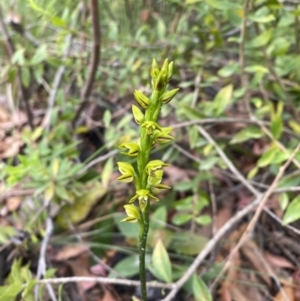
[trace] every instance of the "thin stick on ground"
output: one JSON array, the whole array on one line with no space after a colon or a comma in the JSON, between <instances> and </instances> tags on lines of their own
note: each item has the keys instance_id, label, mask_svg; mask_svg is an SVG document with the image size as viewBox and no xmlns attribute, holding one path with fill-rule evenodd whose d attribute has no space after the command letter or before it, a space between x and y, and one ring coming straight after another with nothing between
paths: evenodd
<instances>
[{"instance_id":1,"label":"thin stick on ground","mask_svg":"<svg viewBox=\"0 0 300 301\"><path fill-rule=\"evenodd\" d=\"M43 277L46 273L47 266L46 259L46 253L47 249L53 230L53 223L52 219L49 215L46 219L46 228L45 235L42 242L38 264L37 272L36 275L36 279L39 279ZM57 301L57 299L54 291L51 285L46 283L46 287L48 291L50 297L52 301ZM35 287L34 291L35 299L37 301L39 300L39 285L38 283ZM50 200L45 200L45 208L49 209L49 204Z\"/></svg>"},{"instance_id":2,"label":"thin stick on ground","mask_svg":"<svg viewBox=\"0 0 300 301\"><path fill-rule=\"evenodd\" d=\"M205 248L201 251L193 262L182 277L176 282L175 281L175 286L170 292L162 301L171 301L182 286L184 285L197 269L198 267L204 260L214 249L222 237L237 223L252 211L261 201L261 197L259 197L246 207L238 212L235 216L230 219L222 228L220 228L213 238L206 244Z\"/></svg>"},{"instance_id":3,"label":"thin stick on ground","mask_svg":"<svg viewBox=\"0 0 300 301\"><path fill-rule=\"evenodd\" d=\"M196 126L196 127L203 137L204 136L207 140L207 141L213 145L220 156L226 164L228 167L235 175L242 184L251 192L258 198L261 196L261 193L252 186L246 178L242 175L228 158L223 151L215 141L205 129L201 126Z\"/></svg>"},{"instance_id":4,"label":"thin stick on ground","mask_svg":"<svg viewBox=\"0 0 300 301\"><path fill-rule=\"evenodd\" d=\"M238 251L243 244L248 238L255 226L266 203L276 187L278 183L284 174L285 171L290 164L297 153L300 149L300 142L297 147L295 149L290 157L283 166L280 167L279 171L272 184L264 195L255 213L243 234L239 241L230 254L228 259L226 263L216 279L212 285L213 286L215 285L224 274L227 270L231 263L232 259L234 256Z\"/></svg>"},{"instance_id":5,"label":"thin stick on ground","mask_svg":"<svg viewBox=\"0 0 300 301\"><path fill-rule=\"evenodd\" d=\"M127 286L134 286L139 287L140 285L140 281L135 280L121 279L102 277L62 277L58 278L53 278L38 280L37 283L40 284L59 284L77 282L95 282L105 284L115 284ZM172 289L176 286L174 284L161 283L156 281L146 282L148 288L149 287L167 289Z\"/></svg>"}]
</instances>

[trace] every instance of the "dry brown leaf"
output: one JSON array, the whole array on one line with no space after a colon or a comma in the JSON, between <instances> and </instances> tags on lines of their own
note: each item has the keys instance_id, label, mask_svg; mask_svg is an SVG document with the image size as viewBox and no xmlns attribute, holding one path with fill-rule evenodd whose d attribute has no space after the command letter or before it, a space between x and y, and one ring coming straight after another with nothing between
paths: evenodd
<instances>
[{"instance_id":1,"label":"dry brown leaf","mask_svg":"<svg viewBox=\"0 0 300 301\"><path fill-rule=\"evenodd\" d=\"M275 255L271 253L265 251L264 254L265 257L268 262L274 267L284 268L295 269L296 267L289 261L285 258L281 256Z\"/></svg>"},{"instance_id":2,"label":"dry brown leaf","mask_svg":"<svg viewBox=\"0 0 300 301\"><path fill-rule=\"evenodd\" d=\"M15 120L13 120L9 117L8 119L0 120L0 129L7 130L13 129L14 128L19 127L24 124L26 123L27 119L25 112L19 111L15 113Z\"/></svg>"},{"instance_id":3,"label":"dry brown leaf","mask_svg":"<svg viewBox=\"0 0 300 301\"><path fill-rule=\"evenodd\" d=\"M88 246L83 244L76 244L74 245L67 245L62 248L56 255L53 260L56 261L64 261L73 258L77 257L82 254L85 253L87 253L89 250Z\"/></svg>"},{"instance_id":4,"label":"dry brown leaf","mask_svg":"<svg viewBox=\"0 0 300 301\"><path fill-rule=\"evenodd\" d=\"M0 106L0 123L9 121L10 119L10 115L7 109L1 105Z\"/></svg>"},{"instance_id":5,"label":"dry brown leaf","mask_svg":"<svg viewBox=\"0 0 300 301\"><path fill-rule=\"evenodd\" d=\"M230 251L232 247L236 244L243 234L245 230L246 229L248 224L246 223L244 223L240 225L239 228L238 228L232 232L226 241L223 247L229 251Z\"/></svg>"},{"instance_id":6,"label":"dry brown leaf","mask_svg":"<svg viewBox=\"0 0 300 301\"><path fill-rule=\"evenodd\" d=\"M236 285L232 285L230 289L232 298L232 300L245 301L250 301L250 299L246 297Z\"/></svg>"},{"instance_id":7,"label":"dry brown leaf","mask_svg":"<svg viewBox=\"0 0 300 301\"><path fill-rule=\"evenodd\" d=\"M290 285L286 284L285 283L282 287L282 289L284 292L289 301L296 301L295 298L295 294L293 286L293 283L291 279ZM274 298L274 301L285 301L287 300L283 295L281 291L278 291L278 292Z\"/></svg>"},{"instance_id":8,"label":"dry brown leaf","mask_svg":"<svg viewBox=\"0 0 300 301\"><path fill-rule=\"evenodd\" d=\"M220 291L221 299L221 301L233 301L232 288L234 284L234 280L238 279L239 278L239 274L238 269L240 266L241 262L239 253L238 253L236 254L235 254L231 261L229 266L227 275L226 280L222 283Z\"/></svg>"},{"instance_id":9,"label":"dry brown leaf","mask_svg":"<svg viewBox=\"0 0 300 301\"><path fill-rule=\"evenodd\" d=\"M220 301L232 301L231 295L230 291L231 293L231 291L230 287L226 286L223 286L222 284L220 291Z\"/></svg>"},{"instance_id":10,"label":"dry brown leaf","mask_svg":"<svg viewBox=\"0 0 300 301\"><path fill-rule=\"evenodd\" d=\"M219 210L218 209L216 220L216 229L218 230L231 218L232 214L232 207L228 206L227 206L225 207L224 207Z\"/></svg>"},{"instance_id":11,"label":"dry brown leaf","mask_svg":"<svg viewBox=\"0 0 300 301\"><path fill-rule=\"evenodd\" d=\"M8 211L11 212L12 212L18 209L22 201L22 198L17 196L12 196L14 197L9 197L6 202L6 206Z\"/></svg>"},{"instance_id":12,"label":"dry brown leaf","mask_svg":"<svg viewBox=\"0 0 300 301\"><path fill-rule=\"evenodd\" d=\"M105 292L103 298L102 297L101 301L119 301L119 298L116 298L109 290L105 290Z\"/></svg>"},{"instance_id":13,"label":"dry brown leaf","mask_svg":"<svg viewBox=\"0 0 300 301\"><path fill-rule=\"evenodd\" d=\"M23 146L24 142L20 140L20 138L16 135L13 137L8 137L3 141L1 142L0 147L0 158L3 159L12 157L16 156L19 152L20 148Z\"/></svg>"},{"instance_id":14,"label":"dry brown leaf","mask_svg":"<svg viewBox=\"0 0 300 301\"><path fill-rule=\"evenodd\" d=\"M71 260L67 262L69 263L68 264L71 268L74 276L93 277L95 276L91 274L86 267L82 266L76 261ZM78 288L78 292L81 297L84 297L84 293L95 286L98 283L95 281L84 281L82 282L76 282L77 288Z\"/></svg>"},{"instance_id":15,"label":"dry brown leaf","mask_svg":"<svg viewBox=\"0 0 300 301\"><path fill-rule=\"evenodd\" d=\"M260 273L259 275L262 280L269 286L271 285L271 281L269 277L269 273L265 263L266 263L266 261L257 246L253 241L249 240L241 247L241 251L246 258L247 258L256 270Z\"/></svg>"},{"instance_id":16,"label":"dry brown leaf","mask_svg":"<svg viewBox=\"0 0 300 301\"><path fill-rule=\"evenodd\" d=\"M172 165L170 166L164 170L164 172L168 177L169 185L175 184L179 181L190 181L187 170L174 166L176 165Z\"/></svg>"}]
</instances>

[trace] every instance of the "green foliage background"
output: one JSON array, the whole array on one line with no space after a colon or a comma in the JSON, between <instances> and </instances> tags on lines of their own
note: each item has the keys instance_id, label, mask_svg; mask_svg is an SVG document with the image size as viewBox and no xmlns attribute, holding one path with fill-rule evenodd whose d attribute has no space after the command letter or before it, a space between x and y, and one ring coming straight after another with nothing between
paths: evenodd
<instances>
[{"instance_id":1,"label":"green foliage background","mask_svg":"<svg viewBox=\"0 0 300 301\"><path fill-rule=\"evenodd\" d=\"M174 183L174 192L165 198L164 210L175 212L170 222L164 214L160 225L153 223L150 236L158 235L166 239L169 252L194 256L206 244L206 239L192 234L193 248L180 248L184 234L169 230L163 224L169 222L187 229L189 225L205 225L211 223L211 217L201 210L209 207L211 197L207 192L208 185L212 183L217 189L218 196L222 197L224 182L216 174L228 177L238 186L237 180L216 148L203 134L203 129L210 134L232 164L260 191L266 191L282 164L287 160L299 141L300 131L299 99L300 95L300 5L295 1L259 0L246 1L196 0L162 0L158 1L104 0L99 2L99 10L101 33L101 62L98 68L91 98L104 111L96 121L105 126L105 146L107 151L114 150L119 142L137 138L137 132L129 113L119 118L113 118L114 113L127 107L128 102L132 103L134 89L142 87L147 92L150 88L148 67L153 57L161 61L167 57L174 62L175 70L171 87L180 87L180 91L169 107L163 109L162 114L168 124L176 128L176 144L161 149L164 160L184 168L192 168L196 174L190 183L183 181ZM92 26L86 1L32 0L18 0L11 3L5 1L0 5L16 52L8 62L4 46L0 48L1 79L2 85L11 84L14 101L19 98L16 84L17 70L21 70L22 83L32 91L30 102L31 107L46 112L49 107L47 99L53 87L55 75L60 66L66 66L51 115L51 125L49 130L38 127L32 131L27 129L22 132L24 143L24 153L18 157L18 164L12 159L1 162L1 181L9 188L17 184L35 191L33 198L36 209L42 204L44 197L52 200L55 208L69 208L70 219L75 223L81 222L101 196L103 202L99 209L99 216L105 216L108 212L103 213L105 206L112 198L114 184L108 183L114 167L112 161L104 161L105 168L102 176L84 169L86 162L78 164L77 133L88 131L84 124L73 131L71 125L77 109L81 102L80 91L87 77L89 60L92 49ZM288 224L300 219L300 200L297 194L297 188L300 183L299 166L299 152L276 190L280 206L285 212L283 223ZM122 229L119 215L97 225L98 234L90 237L91 244L99 254L112 245L109 239L99 239L99 233L104 237L125 236L135 242L135 229ZM31 232L42 225L46 214L41 212L40 216L26 222L25 228ZM40 103L33 92L40 84L45 90L46 97ZM176 280L188 265L188 259L182 266L178 266L172 277ZM18 24L35 39L36 45L22 32L13 28ZM16 216L25 222L32 211L24 211ZM87 192L99 179L101 183L100 188ZM190 156L182 152L181 144L190 149ZM178 195L187 191L188 196L181 199ZM112 228L111 223L118 225L120 232ZM23 108L23 104L15 101L14 106ZM199 282L196 291L204 285ZM118 272L126 270L123 265ZM7 42L2 38L2 46ZM67 38L71 35L71 44Z\"/></svg>"}]
</instances>

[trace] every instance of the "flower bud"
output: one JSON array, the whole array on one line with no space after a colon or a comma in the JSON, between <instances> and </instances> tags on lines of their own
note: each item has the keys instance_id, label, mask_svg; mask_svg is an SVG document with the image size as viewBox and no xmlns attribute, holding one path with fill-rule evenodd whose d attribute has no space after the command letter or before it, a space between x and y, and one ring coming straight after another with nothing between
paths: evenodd
<instances>
[{"instance_id":1,"label":"flower bud","mask_svg":"<svg viewBox=\"0 0 300 301\"><path fill-rule=\"evenodd\" d=\"M173 62L170 62L168 66L168 76L167 81L169 82L173 73Z\"/></svg>"},{"instance_id":2,"label":"flower bud","mask_svg":"<svg viewBox=\"0 0 300 301\"><path fill-rule=\"evenodd\" d=\"M134 169L132 165L126 162L117 162L119 169L119 170L122 175L116 179L118 180L125 183L129 183L129 182L133 181L134 177Z\"/></svg>"},{"instance_id":3,"label":"flower bud","mask_svg":"<svg viewBox=\"0 0 300 301\"><path fill-rule=\"evenodd\" d=\"M137 222L139 218L139 212L137 207L133 204L126 204L128 205L124 205L124 206L126 213L128 216L122 220L121 221L121 222L125 222L125 221L133 223Z\"/></svg>"},{"instance_id":4,"label":"flower bud","mask_svg":"<svg viewBox=\"0 0 300 301\"><path fill-rule=\"evenodd\" d=\"M166 86L165 82L164 82L162 70L157 77L158 78L155 78L152 85L153 89L154 89L158 91L162 91Z\"/></svg>"},{"instance_id":5,"label":"flower bud","mask_svg":"<svg viewBox=\"0 0 300 301\"><path fill-rule=\"evenodd\" d=\"M165 104L170 102L172 100L179 90L179 88L175 88L177 89L174 89L170 91L164 92L162 95L160 101L161 99L161 102Z\"/></svg>"},{"instance_id":6,"label":"flower bud","mask_svg":"<svg viewBox=\"0 0 300 301\"><path fill-rule=\"evenodd\" d=\"M144 119L144 114L142 112L137 106L133 105L132 106L132 110L134 118L136 123L139 124L139 125L143 123Z\"/></svg>"},{"instance_id":7,"label":"flower bud","mask_svg":"<svg viewBox=\"0 0 300 301\"><path fill-rule=\"evenodd\" d=\"M160 170L164 167L166 167L170 165L171 164L164 163L163 161L159 160L151 160L146 166L146 170L147 174L153 177L154 175L155 177L155 171Z\"/></svg>"},{"instance_id":8,"label":"flower bud","mask_svg":"<svg viewBox=\"0 0 300 301\"><path fill-rule=\"evenodd\" d=\"M139 189L141 190L137 190L135 195L129 200L129 203L133 203L134 201L138 199L141 202L147 202L149 198L149 197L153 199L158 201L159 199L152 195L148 189Z\"/></svg>"},{"instance_id":9,"label":"flower bud","mask_svg":"<svg viewBox=\"0 0 300 301\"><path fill-rule=\"evenodd\" d=\"M170 142L174 140L174 139L175 138L170 135L166 134L163 132L161 132L157 131L154 135L154 142L160 144L165 144Z\"/></svg>"},{"instance_id":10,"label":"flower bud","mask_svg":"<svg viewBox=\"0 0 300 301\"><path fill-rule=\"evenodd\" d=\"M165 128L161 128L161 131L156 131L154 134L154 142L160 144L164 144L170 142L174 140L174 139L175 138L168 134L174 129L171 127L163 127Z\"/></svg>"},{"instance_id":11,"label":"flower bud","mask_svg":"<svg viewBox=\"0 0 300 301\"><path fill-rule=\"evenodd\" d=\"M159 72L159 68L157 63L155 59L153 59L152 64L151 72L151 76L152 78L156 78L158 76Z\"/></svg>"},{"instance_id":12,"label":"flower bud","mask_svg":"<svg viewBox=\"0 0 300 301\"><path fill-rule=\"evenodd\" d=\"M150 101L148 97L144 95L141 91L137 90L135 90L134 95L135 98L138 103L142 108L147 109L149 105Z\"/></svg>"},{"instance_id":13,"label":"flower bud","mask_svg":"<svg viewBox=\"0 0 300 301\"><path fill-rule=\"evenodd\" d=\"M157 194L164 190L170 189L171 187L167 185L163 184L159 184L161 183L157 184L151 187L151 191L156 194Z\"/></svg>"},{"instance_id":14,"label":"flower bud","mask_svg":"<svg viewBox=\"0 0 300 301\"><path fill-rule=\"evenodd\" d=\"M123 148L129 151L125 152L123 152L121 153L132 157L133 157L137 156L139 151L140 151L140 148L138 144L133 142L126 142L119 145L119 148Z\"/></svg>"},{"instance_id":15,"label":"flower bud","mask_svg":"<svg viewBox=\"0 0 300 301\"><path fill-rule=\"evenodd\" d=\"M162 129L156 122L152 121L147 121L143 123L141 127L146 129L146 133L149 135L152 135L156 130L160 131Z\"/></svg>"}]
</instances>

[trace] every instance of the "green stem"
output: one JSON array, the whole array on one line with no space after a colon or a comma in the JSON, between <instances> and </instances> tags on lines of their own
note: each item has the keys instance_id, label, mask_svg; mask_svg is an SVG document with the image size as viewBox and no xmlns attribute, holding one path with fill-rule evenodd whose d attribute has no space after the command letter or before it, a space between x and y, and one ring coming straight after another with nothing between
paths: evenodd
<instances>
[{"instance_id":1,"label":"green stem","mask_svg":"<svg viewBox=\"0 0 300 301\"><path fill-rule=\"evenodd\" d=\"M140 226L139 237L140 241L139 248L140 280L141 286L142 301L147 301L146 273L146 266L145 261L147 240L149 228L149 205L150 201L148 199L144 212L141 212ZM144 128L141 131L141 138L140 145L141 149L138 155L138 161L137 159L139 176L140 180L138 189L147 189L147 179L146 166L149 161L152 147L152 138L147 134ZM156 90L152 95L150 105L146 112L145 121L157 121L158 116L157 112L157 108L159 105L159 112L160 110L161 104L158 103L160 95Z\"/></svg>"},{"instance_id":2,"label":"green stem","mask_svg":"<svg viewBox=\"0 0 300 301\"><path fill-rule=\"evenodd\" d=\"M146 276L146 265L145 261L146 251L146 246L149 227L149 200L143 213L142 214L143 218L143 222L141 223L140 224L140 233L139 238L140 242L139 249L139 257L140 273L141 293L142 297L142 301L147 301L147 297Z\"/></svg>"}]
</instances>

